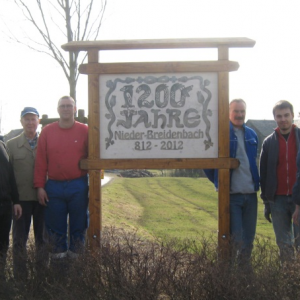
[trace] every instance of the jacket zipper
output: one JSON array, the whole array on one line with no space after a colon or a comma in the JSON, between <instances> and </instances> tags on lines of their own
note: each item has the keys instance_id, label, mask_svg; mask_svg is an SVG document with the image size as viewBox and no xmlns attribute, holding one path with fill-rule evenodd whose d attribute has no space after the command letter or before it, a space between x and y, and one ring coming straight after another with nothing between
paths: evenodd
<instances>
[{"instance_id":1,"label":"jacket zipper","mask_svg":"<svg viewBox=\"0 0 300 300\"><path fill-rule=\"evenodd\" d=\"M288 152L289 146L288 148L288 143L290 136L290 135L289 133L288 139L286 141L286 161L287 177L287 197L290 193L289 192L289 169L288 156Z\"/></svg>"}]
</instances>

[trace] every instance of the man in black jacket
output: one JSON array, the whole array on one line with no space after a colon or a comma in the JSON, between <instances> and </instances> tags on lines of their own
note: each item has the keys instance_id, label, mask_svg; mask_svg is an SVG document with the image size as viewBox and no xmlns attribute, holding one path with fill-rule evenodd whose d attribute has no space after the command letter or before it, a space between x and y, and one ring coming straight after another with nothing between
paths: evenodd
<instances>
[{"instance_id":1,"label":"man in black jacket","mask_svg":"<svg viewBox=\"0 0 300 300\"><path fill-rule=\"evenodd\" d=\"M9 244L9 234L11 226L12 216L12 203L13 207L14 216L17 220L22 214L22 209L19 203L19 197L13 170L11 165L8 159L8 155L6 151L4 143L0 141L0 275L4 276L4 270L7 252Z\"/></svg>"},{"instance_id":2,"label":"man in black jacket","mask_svg":"<svg viewBox=\"0 0 300 300\"><path fill-rule=\"evenodd\" d=\"M300 147L300 129L293 124L294 113L292 104L285 100L281 100L274 105L273 113L277 126L273 133L264 140L260 157L260 169L261 197L265 205L265 209L264 214L266 219L270 222L272 216L272 223L276 238L276 242L280 251L280 256L283 261L292 259L294 256L294 247L298 248L300 244L299 235L299 228L295 222L292 222L292 216L295 210L295 205L292 200L292 192L293 186L296 181L296 160L297 152Z\"/></svg>"}]
</instances>

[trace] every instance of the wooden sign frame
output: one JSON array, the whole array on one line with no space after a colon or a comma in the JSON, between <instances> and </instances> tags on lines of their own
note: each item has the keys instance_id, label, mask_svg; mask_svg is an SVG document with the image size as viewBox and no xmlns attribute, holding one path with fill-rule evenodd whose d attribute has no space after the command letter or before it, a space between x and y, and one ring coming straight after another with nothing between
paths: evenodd
<instances>
[{"instance_id":1,"label":"wooden sign frame","mask_svg":"<svg viewBox=\"0 0 300 300\"><path fill-rule=\"evenodd\" d=\"M219 169L219 186L218 197L219 201L218 234L219 248L222 256L227 256L229 248L230 228L229 198L230 186L230 169L238 167L239 161L229 157L229 72L237 70L239 66L238 62L229 61L229 47L251 47L255 46L255 41L247 38L203 38L201 39L174 39L152 40L119 40L72 42L62 45L63 50L74 52L87 51L88 63L80 65L79 72L88 75L88 100L89 148L89 157L80 163L81 168L89 170L90 182L90 226L88 232L89 243L93 246L100 246L102 222L101 217L101 196L100 169L114 169L197 169L212 168ZM99 75L106 74L151 73L170 73L175 72L218 72L218 158L146 159L100 159L100 140L99 85ZM212 61L174 62L153 62L117 63L99 63L99 51L106 50L160 49L181 49L184 48L218 48L218 60Z\"/></svg>"}]
</instances>

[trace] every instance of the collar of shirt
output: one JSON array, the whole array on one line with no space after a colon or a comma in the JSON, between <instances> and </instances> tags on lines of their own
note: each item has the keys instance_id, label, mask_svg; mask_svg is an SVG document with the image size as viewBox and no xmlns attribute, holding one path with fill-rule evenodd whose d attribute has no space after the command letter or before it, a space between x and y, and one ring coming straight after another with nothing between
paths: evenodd
<instances>
[{"instance_id":1,"label":"collar of shirt","mask_svg":"<svg viewBox=\"0 0 300 300\"><path fill-rule=\"evenodd\" d=\"M28 141L29 144L32 150L33 149L36 147L38 139L38 131L33 139L30 139L25 136L27 141Z\"/></svg>"}]
</instances>

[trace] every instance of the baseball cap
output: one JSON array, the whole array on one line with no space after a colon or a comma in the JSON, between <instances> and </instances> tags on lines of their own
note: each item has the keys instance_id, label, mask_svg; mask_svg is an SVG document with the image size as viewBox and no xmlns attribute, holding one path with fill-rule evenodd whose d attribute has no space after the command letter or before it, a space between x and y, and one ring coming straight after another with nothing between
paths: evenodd
<instances>
[{"instance_id":1,"label":"baseball cap","mask_svg":"<svg viewBox=\"0 0 300 300\"><path fill-rule=\"evenodd\" d=\"M25 107L21 112L21 118L27 114L34 114L38 116L39 118L39 114L38 112L35 108L31 107Z\"/></svg>"}]
</instances>

